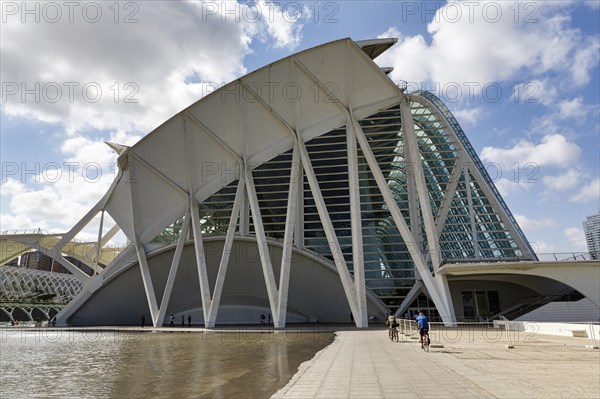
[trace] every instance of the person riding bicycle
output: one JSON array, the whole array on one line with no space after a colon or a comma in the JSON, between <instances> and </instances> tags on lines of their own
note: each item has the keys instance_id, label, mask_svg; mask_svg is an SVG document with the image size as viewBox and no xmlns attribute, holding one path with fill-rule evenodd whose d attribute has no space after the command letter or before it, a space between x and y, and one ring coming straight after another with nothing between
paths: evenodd
<instances>
[{"instance_id":1,"label":"person riding bicycle","mask_svg":"<svg viewBox=\"0 0 600 399\"><path fill-rule=\"evenodd\" d=\"M419 330L421 347L423 350L424 344L423 340L425 335L427 335L427 339L429 339L428 334L429 328L429 324L427 316L425 316L423 312L419 310L419 314L416 318L417 324L417 330Z\"/></svg>"},{"instance_id":2,"label":"person riding bicycle","mask_svg":"<svg viewBox=\"0 0 600 399\"><path fill-rule=\"evenodd\" d=\"M398 323L396 317L392 314L388 314L388 316L386 320L386 325L390 326L389 327L389 336L391 340L394 336L394 331L398 325Z\"/></svg>"}]
</instances>

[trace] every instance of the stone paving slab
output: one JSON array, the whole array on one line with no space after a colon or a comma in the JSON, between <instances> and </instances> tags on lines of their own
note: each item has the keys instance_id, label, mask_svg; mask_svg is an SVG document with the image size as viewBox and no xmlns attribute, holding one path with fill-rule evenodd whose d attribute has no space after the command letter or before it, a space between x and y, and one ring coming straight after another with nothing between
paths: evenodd
<instances>
[{"instance_id":1,"label":"stone paving slab","mask_svg":"<svg viewBox=\"0 0 600 399\"><path fill-rule=\"evenodd\" d=\"M600 398L600 350L586 349L584 341L569 341L547 336L530 343L516 342L515 349L507 349L502 339L491 342L482 335L483 339L475 337L444 342L442 348L432 349L428 354L422 351L418 342L402 336L403 342L390 342L385 330L371 330L339 331L334 342L315 355L313 359L301 365L298 371L286 386L274 394L272 398L394 398L576 398Z\"/></svg>"}]
</instances>

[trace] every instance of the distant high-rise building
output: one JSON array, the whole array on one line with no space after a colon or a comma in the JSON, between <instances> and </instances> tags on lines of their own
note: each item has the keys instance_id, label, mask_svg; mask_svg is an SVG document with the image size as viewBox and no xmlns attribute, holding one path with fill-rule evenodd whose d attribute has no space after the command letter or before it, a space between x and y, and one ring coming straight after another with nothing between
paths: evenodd
<instances>
[{"instance_id":1,"label":"distant high-rise building","mask_svg":"<svg viewBox=\"0 0 600 399\"><path fill-rule=\"evenodd\" d=\"M26 253L21 256L21 261L20 265L25 268L38 270L45 271L51 271L52 263L52 258L46 255L39 251L32 251L27 253Z\"/></svg>"},{"instance_id":2,"label":"distant high-rise building","mask_svg":"<svg viewBox=\"0 0 600 399\"><path fill-rule=\"evenodd\" d=\"M6 266L10 266L17 267L19 266L19 262L18 264L19 259L17 258L15 258L5 264Z\"/></svg>"},{"instance_id":3,"label":"distant high-rise building","mask_svg":"<svg viewBox=\"0 0 600 399\"><path fill-rule=\"evenodd\" d=\"M600 213L594 215L588 216L583 224L588 248L588 250L593 259L600 259Z\"/></svg>"}]
</instances>

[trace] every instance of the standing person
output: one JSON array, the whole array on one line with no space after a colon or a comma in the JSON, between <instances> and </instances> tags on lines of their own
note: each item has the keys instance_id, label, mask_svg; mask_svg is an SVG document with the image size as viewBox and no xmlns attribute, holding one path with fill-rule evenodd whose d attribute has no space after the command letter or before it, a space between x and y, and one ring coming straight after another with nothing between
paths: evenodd
<instances>
[{"instance_id":1,"label":"standing person","mask_svg":"<svg viewBox=\"0 0 600 399\"><path fill-rule=\"evenodd\" d=\"M271 315L272 314L268 313L268 323L270 326L271 322Z\"/></svg>"},{"instance_id":2,"label":"standing person","mask_svg":"<svg viewBox=\"0 0 600 399\"><path fill-rule=\"evenodd\" d=\"M181 327L183 328L185 325L185 318L183 314L181 317Z\"/></svg>"},{"instance_id":3,"label":"standing person","mask_svg":"<svg viewBox=\"0 0 600 399\"><path fill-rule=\"evenodd\" d=\"M141 320L141 328L144 328L145 324L145 315L142 315Z\"/></svg>"},{"instance_id":4,"label":"standing person","mask_svg":"<svg viewBox=\"0 0 600 399\"><path fill-rule=\"evenodd\" d=\"M191 315L188 315L188 326L190 329L191 325L191 319L192 319Z\"/></svg>"},{"instance_id":5,"label":"standing person","mask_svg":"<svg viewBox=\"0 0 600 399\"><path fill-rule=\"evenodd\" d=\"M265 318L266 318L264 314L261 314L259 320L260 318L260 324L265 324Z\"/></svg>"},{"instance_id":6,"label":"standing person","mask_svg":"<svg viewBox=\"0 0 600 399\"><path fill-rule=\"evenodd\" d=\"M173 313L170 317L170 327L174 327L174 316Z\"/></svg>"},{"instance_id":7,"label":"standing person","mask_svg":"<svg viewBox=\"0 0 600 399\"><path fill-rule=\"evenodd\" d=\"M421 347L423 349L424 345L423 344L424 335L427 335L427 339L428 339L428 335L429 327L428 319L421 310L419 313L417 317L416 316L417 326L417 330L419 331Z\"/></svg>"}]
</instances>

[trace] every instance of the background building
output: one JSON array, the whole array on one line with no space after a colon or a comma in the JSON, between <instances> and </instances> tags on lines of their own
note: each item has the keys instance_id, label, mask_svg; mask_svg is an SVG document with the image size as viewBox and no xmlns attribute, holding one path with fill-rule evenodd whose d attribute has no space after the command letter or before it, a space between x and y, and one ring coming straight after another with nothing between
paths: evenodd
<instances>
[{"instance_id":1,"label":"background building","mask_svg":"<svg viewBox=\"0 0 600 399\"><path fill-rule=\"evenodd\" d=\"M588 250L590 254L593 259L600 259L600 213L594 215L588 216L583 224L585 233Z\"/></svg>"}]
</instances>

